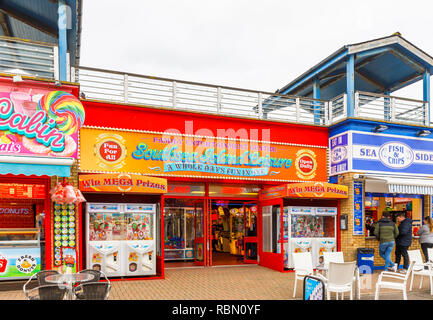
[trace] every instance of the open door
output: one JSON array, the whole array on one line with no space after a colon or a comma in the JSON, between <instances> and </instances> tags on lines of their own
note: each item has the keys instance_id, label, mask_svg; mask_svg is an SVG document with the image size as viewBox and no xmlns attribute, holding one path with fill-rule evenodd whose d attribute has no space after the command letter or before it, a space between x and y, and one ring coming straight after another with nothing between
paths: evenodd
<instances>
[{"instance_id":1,"label":"open door","mask_svg":"<svg viewBox=\"0 0 433 320\"><path fill-rule=\"evenodd\" d=\"M259 222L260 228L259 232L260 236L259 249L259 264L261 265L277 271L284 271L284 248L283 225L283 200L281 199L262 201L260 205L260 209Z\"/></svg>"},{"instance_id":2,"label":"open door","mask_svg":"<svg viewBox=\"0 0 433 320\"><path fill-rule=\"evenodd\" d=\"M204 228L205 224L205 218L203 205L203 201L197 201L194 205L194 259L195 265L204 266L205 264L206 249L205 236Z\"/></svg>"},{"instance_id":3,"label":"open door","mask_svg":"<svg viewBox=\"0 0 433 320\"><path fill-rule=\"evenodd\" d=\"M244 217L244 263L256 264L258 255L258 238L257 234L258 226L258 202L250 202L248 203L244 203L243 207Z\"/></svg>"}]
</instances>

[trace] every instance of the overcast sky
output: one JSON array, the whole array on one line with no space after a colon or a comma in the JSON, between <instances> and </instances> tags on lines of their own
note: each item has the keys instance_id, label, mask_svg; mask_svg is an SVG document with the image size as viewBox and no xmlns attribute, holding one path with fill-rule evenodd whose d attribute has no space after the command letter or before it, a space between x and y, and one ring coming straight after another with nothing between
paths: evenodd
<instances>
[{"instance_id":1,"label":"overcast sky","mask_svg":"<svg viewBox=\"0 0 433 320\"><path fill-rule=\"evenodd\" d=\"M391 35L398 30L406 39L433 56L432 19L433 1L421 0L330 0L324 1L290 0L140 0L83 0L81 47L81 65L169 78L274 92L346 44L356 43ZM422 99L422 88L419 83L400 91L396 95Z\"/></svg>"}]
</instances>

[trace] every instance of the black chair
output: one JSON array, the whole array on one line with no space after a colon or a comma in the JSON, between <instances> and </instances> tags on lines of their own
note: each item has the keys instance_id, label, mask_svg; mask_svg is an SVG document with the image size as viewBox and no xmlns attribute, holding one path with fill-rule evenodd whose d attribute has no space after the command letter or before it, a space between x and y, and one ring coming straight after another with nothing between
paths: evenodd
<instances>
[{"instance_id":1,"label":"black chair","mask_svg":"<svg viewBox=\"0 0 433 320\"><path fill-rule=\"evenodd\" d=\"M74 292L78 300L107 300L108 298L111 287L111 284L108 282L86 282L88 283L83 283L74 288L73 289L73 293Z\"/></svg>"},{"instance_id":2,"label":"black chair","mask_svg":"<svg viewBox=\"0 0 433 320\"><path fill-rule=\"evenodd\" d=\"M67 292L67 288L63 286L61 286L54 284L50 284L52 285L44 285L28 290L24 290L27 299L30 300L62 300L64 299ZM32 293L37 292L37 295Z\"/></svg>"},{"instance_id":3,"label":"black chair","mask_svg":"<svg viewBox=\"0 0 433 320\"><path fill-rule=\"evenodd\" d=\"M56 275L61 274L56 270L42 270L36 274L36 277L40 286L52 284L53 283L50 283L45 280L47 276Z\"/></svg>"},{"instance_id":4,"label":"black chair","mask_svg":"<svg viewBox=\"0 0 433 320\"><path fill-rule=\"evenodd\" d=\"M93 278L90 280L85 281L81 281L81 283L86 283L99 282L100 279L102 274L99 270L91 269L85 269L78 272L79 273L84 273L93 275Z\"/></svg>"},{"instance_id":5,"label":"black chair","mask_svg":"<svg viewBox=\"0 0 433 320\"><path fill-rule=\"evenodd\" d=\"M23 291L26 292L27 288L27 286L31 285L32 280L36 279L38 282L38 286L51 285L54 283L48 283L45 279L47 276L60 274L58 271L54 270L42 270L44 271L39 271L39 272L32 275L23 286Z\"/></svg>"}]
</instances>

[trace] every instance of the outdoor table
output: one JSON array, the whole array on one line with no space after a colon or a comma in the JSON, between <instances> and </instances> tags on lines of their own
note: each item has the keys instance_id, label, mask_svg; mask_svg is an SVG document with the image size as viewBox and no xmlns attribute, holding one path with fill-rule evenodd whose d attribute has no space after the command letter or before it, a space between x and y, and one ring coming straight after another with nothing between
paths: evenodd
<instances>
[{"instance_id":1,"label":"outdoor table","mask_svg":"<svg viewBox=\"0 0 433 320\"><path fill-rule=\"evenodd\" d=\"M69 300L72 300L73 294L73 283L92 280L94 277L94 275L86 273L72 273L70 274L65 274L51 275L46 277L45 279L47 282L59 284L66 284L66 289L67 287L68 291Z\"/></svg>"}]
</instances>

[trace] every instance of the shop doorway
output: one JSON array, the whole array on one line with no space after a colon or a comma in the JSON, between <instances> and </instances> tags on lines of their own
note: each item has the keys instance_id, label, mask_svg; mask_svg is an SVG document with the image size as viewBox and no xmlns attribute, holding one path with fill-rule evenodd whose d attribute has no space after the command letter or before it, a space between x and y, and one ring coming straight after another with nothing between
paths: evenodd
<instances>
[{"instance_id":1,"label":"shop doorway","mask_svg":"<svg viewBox=\"0 0 433 320\"><path fill-rule=\"evenodd\" d=\"M258 235L257 237L258 208L257 201L236 200L198 199L177 197L171 198L166 197L164 201L164 259L166 268L184 268L200 266L217 266L228 265L257 264Z\"/></svg>"},{"instance_id":2,"label":"shop doorway","mask_svg":"<svg viewBox=\"0 0 433 320\"><path fill-rule=\"evenodd\" d=\"M192 267L197 266L204 266L206 257L205 220L204 199L178 198L164 198L164 258L166 268Z\"/></svg>"},{"instance_id":3,"label":"shop doorway","mask_svg":"<svg viewBox=\"0 0 433 320\"><path fill-rule=\"evenodd\" d=\"M211 246L209 263L211 266L232 265L236 265L249 263L256 264L257 260L257 202L244 201L240 200L211 200L210 205L210 220L209 218L211 232L210 237Z\"/></svg>"}]
</instances>

